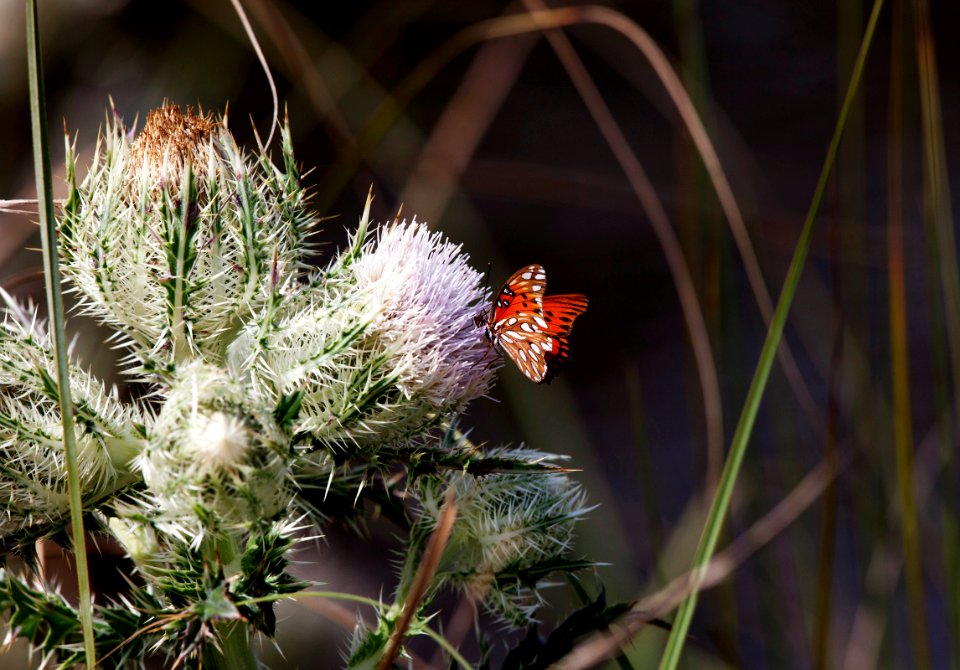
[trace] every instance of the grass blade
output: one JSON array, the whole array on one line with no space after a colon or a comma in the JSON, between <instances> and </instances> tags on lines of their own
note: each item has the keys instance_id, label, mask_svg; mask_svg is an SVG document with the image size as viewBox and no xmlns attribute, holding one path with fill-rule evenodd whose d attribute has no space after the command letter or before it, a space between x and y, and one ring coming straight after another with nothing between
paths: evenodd
<instances>
[{"instance_id":1,"label":"grass blade","mask_svg":"<svg viewBox=\"0 0 960 670\"><path fill-rule=\"evenodd\" d=\"M888 262L890 333L893 403L893 432L902 545L907 597L911 614L910 623L915 668L930 668L924 600L924 587L920 543L913 482L914 478L913 455L914 447L911 411L908 337L903 238L903 180L902 37L903 11L902 0L893 0L888 151Z\"/></svg>"},{"instance_id":2,"label":"grass blade","mask_svg":"<svg viewBox=\"0 0 960 670\"><path fill-rule=\"evenodd\" d=\"M924 198L924 215L928 238L927 245L932 268L939 270L940 296L943 302L932 306L934 324L932 352L938 365L935 369L935 395L942 418L938 421L941 436L946 488L951 493L943 497L943 556L945 564L947 593L945 598L953 641L952 649L956 654L960 627L960 613L958 609L960 586L956 567L960 561L959 555L955 493L957 489L956 452L952 434L960 404L960 393L956 390L960 381L960 271L957 258L949 179L945 150L945 141L933 29L929 3L925 0L914 0L912 4L920 97L924 166L923 178ZM935 338L943 329L940 324L945 325L949 367L953 381L953 416L942 401L943 393L948 384L942 363L944 346ZM951 667L958 667L955 658Z\"/></svg>"},{"instance_id":3,"label":"grass blade","mask_svg":"<svg viewBox=\"0 0 960 670\"><path fill-rule=\"evenodd\" d=\"M810 245L813 228L837 154L848 114L858 87L884 0L875 0L857 59L817 185L783 287L735 433L732 443L694 560L692 576L693 590L680 606L660 664L661 670L671 670L676 668L682 653L698 598L697 587L703 578L703 570L713 556L756 417L798 284Z\"/></svg>"},{"instance_id":4,"label":"grass blade","mask_svg":"<svg viewBox=\"0 0 960 670\"><path fill-rule=\"evenodd\" d=\"M92 608L83 522L81 494L69 376L68 350L65 333L65 323L56 244L56 224L52 194L51 173L46 127L46 117L36 0L26 0L26 36L34 158L47 302L57 368L57 377L66 461L73 545L76 563L81 621L87 668L95 668L96 658L93 630Z\"/></svg>"}]
</instances>

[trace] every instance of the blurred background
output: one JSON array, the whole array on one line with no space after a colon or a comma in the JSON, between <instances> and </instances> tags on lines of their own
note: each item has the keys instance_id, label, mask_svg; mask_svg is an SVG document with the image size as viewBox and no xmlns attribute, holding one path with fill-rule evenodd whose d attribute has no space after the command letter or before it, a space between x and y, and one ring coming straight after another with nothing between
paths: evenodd
<instances>
[{"instance_id":1,"label":"blurred background","mask_svg":"<svg viewBox=\"0 0 960 670\"><path fill-rule=\"evenodd\" d=\"M749 271L695 148L659 78L638 48L608 26L574 25L564 31L622 133L613 143L642 164L686 261L716 366L723 439L706 424L704 396L678 291L652 220L551 43L539 32L489 40L489 20L526 10L524 4L491 0L462 3L423 0L340 3L282 0L243 0L288 110L296 154L324 224L321 264L356 223L372 183L377 221L392 218L399 205L466 248L478 269L491 262L494 287L524 263L539 262L547 268L550 292L585 292L591 305L573 331L571 364L551 386L537 387L507 363L491 398L476 402L461 422L476 443L518 443L569 456L596 509L580 527L578 551L606 564L596 571L612 601L632 600L688 569L725 448L733 433L767 328ZM722 547L775 507L821 461L839 465L837 477L812 504L789 508L798 519L750 555L723 584L702 596L685 654L689 668L915 667L958 667L957 440L949 292L957 262L948 195L923 168L932 150L955 171L960 122L960 53L954 40L960 6L944 1L930 3L932 49L940 99L921 105L922 69L918 67L917 1L886 6L815 231L813 245L786 331L792 372L775 367L743 467ZM862 0L813 3L747 0L659 0L607 4L648 32L674 65L705 124L742 213L767 291L776 299L808 208L871 6ZM111 100L129 125L165 100L222 113L242 145L255 146L254 128L265 139L273 110L268 84L229 0L46 0L39 4L54 172L62 179L61 129L77 136L81 165L87 162ZM34 198L22 2L1 0L0 10L0 199ZM375 597L392 589L390 550L397 545L389 522L370 520L365 544L338 527L300 555L299 573L335 589ZM282 605L277 647L265 642L262 658L269 667L337 667L355 614L306 602ZM894 423L894 387L907 392L906 451L913 453L923 592L922 617L905 589ZM38 233L28 205L28 213L0 212L0 281L21 296L43 297ZM93 326L74 320L81 352L104 378L114 376L114 358ZM648 627L628 651L635 668L655 663L667 634ZM891 320L903 305L907 380L896 374ZM561 586L552 597L558 611L545 613L545 631L576 604ZM902 172L902 207L891 206L890 166ZM12 650L0 667L31 667L20 649ZM943 134L923 137L931 109L940 116ZM890 234L894 211L902 211L902 246ZM903 280L890 263L897 247L903 254Z\"/></svg>"}]
</instances>

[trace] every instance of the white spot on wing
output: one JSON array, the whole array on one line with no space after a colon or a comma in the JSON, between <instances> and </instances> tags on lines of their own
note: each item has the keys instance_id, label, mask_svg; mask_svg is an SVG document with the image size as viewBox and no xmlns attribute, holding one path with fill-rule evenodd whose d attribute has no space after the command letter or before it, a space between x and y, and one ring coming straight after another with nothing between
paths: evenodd
<instances>
[{"instance_id":1,"label":"white spot on wing","mask_svg":"<svg viewBox=\"0 0 960 670\"><path fill-rule=\"evenodd\" d=\"M545 280L545 274L541 272L536 274L535 273L534 279L538 281L542 281Z\"/></svg>"},{"instance_id":2,"label":"white spot on wing","mask_svg":"<svg viewBox=\"0 0 960 670\"><path fill-rule=\"evenodd\" d=\"M548 326L544 319L538 315L534 315L534 320L540 328L544 329L544 330L548 328Z\"/></svg>"},{"instance_id":3,"label":"white spot on wing","mask_svg":"<svg viewBox=\"0 0 960 670\"><path fill-rule=\"evenodd\" d=\"M531 290L534 292L539 292L543 289L542 285L536 284L534 285L533 285Z\"/></svg>"},{"instance_id":4,"label":"white spot on wing","mask_svg":"<svg viewBox=\"0 0 960 670\"><path fill-rule=\"evenodd\" d=\"M531 272L524 272L521 276L522 279L526 280L530 280L533 276Z\"/></svg>"},{"instance_id":5,"label":"white spot on wing","mask_svg":"<svg viewBox=\"0 0 960 670\"><path fill-rule=\"evenodd\" d=\"M521 323L520 327L523 331L528 332L534 332L534 329L530 323L525 321ZM536 318L538 317L533 317Z\"/></svg>"},{"instance_id":6,"label":"white spot on wing","mask_svg":"<svg viewBox=\"0 0 960 670\"><path fill-rule=\"evenodd\" d=\"M525 362L527 361L527 355L523 348L521 348L517 350L517 352L520 358Z\"/></svg>"}]
</instances>

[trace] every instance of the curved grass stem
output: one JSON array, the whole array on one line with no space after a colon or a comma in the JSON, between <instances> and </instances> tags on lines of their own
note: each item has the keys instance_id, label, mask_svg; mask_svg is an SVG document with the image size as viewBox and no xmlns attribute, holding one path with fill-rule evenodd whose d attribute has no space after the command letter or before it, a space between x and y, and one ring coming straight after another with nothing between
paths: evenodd
<instances>
[{"instance_id":1,"label":"curved grass stem","mask_svg":"<svg viewBox=\"0 0 960 670\"><path fill-rule=\"evenodd\" d=\"M719 379L707 327L692 275L677 235L671 225L665 209L653 185L594 81L565 34L558 30L546 31L546 36L628 180L647 216L660 244L678 294L691 342L704 405L706 436L707 487L712 489L718 477L723 456L723 415ZM544 10L543 0L524 0L531 12Z\"/></svg>"},{"instance_id":2,"label":"curved grass stem","mask_svg":"<svg viewBox=\"0 0 960 670\"><path fill-rule=\"evenodd\" d=\"M460 666L466 670L471 670L474 666L470 664L446 638L429 627L424 627L423 632L434 641L449 654L451 658L457 662Z\"/></svg>"}]
</instances>

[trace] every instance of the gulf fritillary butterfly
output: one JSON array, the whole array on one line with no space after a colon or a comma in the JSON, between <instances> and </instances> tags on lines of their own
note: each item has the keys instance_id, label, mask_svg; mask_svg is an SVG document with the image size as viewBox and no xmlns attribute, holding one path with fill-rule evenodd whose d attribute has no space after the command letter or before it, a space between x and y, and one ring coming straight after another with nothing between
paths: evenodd
<instances>
[{"instance_id":1,"label":"gulf fritillary butterfly","mask_svg":"<svg viewBox=\"0 0 960 670\"><path fill-rule=\"evenodd\" d=\"M575 319L587 309L588 297L578 294L545 296L546 274L542 265L533 264L524 267L513 274L502 287L489 313L483 312L476 319L477 325L485 326L485 335L494 345L500 347L526 377L537 383L549 383L558 373L569 357L568 337Z\"/></svg>"}]
</instances>

